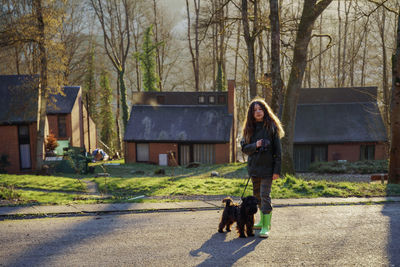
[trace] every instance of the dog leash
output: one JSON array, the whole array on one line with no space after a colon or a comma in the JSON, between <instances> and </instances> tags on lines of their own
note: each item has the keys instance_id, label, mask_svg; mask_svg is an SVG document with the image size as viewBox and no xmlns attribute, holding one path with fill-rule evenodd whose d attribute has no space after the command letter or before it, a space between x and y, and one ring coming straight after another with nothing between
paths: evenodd
<instances>
[{"instance_id":1,"label":"dog leash","mask_svg":"<svg viewBox=\"0 0 400 267\"><path fill-rule=\"evenodd\" d=\"M242 194L241 199L242 201L245 192L247 188L249 181L251 177L249 176L248 180L247 181L246 185Z\"/></svg>"}]
</instances>

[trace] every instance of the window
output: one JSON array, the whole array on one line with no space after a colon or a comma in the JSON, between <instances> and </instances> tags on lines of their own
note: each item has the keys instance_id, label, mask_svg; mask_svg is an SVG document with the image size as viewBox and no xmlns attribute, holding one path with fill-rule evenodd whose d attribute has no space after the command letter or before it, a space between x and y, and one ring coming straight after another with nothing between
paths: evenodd
<instances>
[{"instance_id":1,"label":"window","mask_svg":"<svg viewBox=\"0 0 400 267\"><path fill-rule=\"evenodd\" d=\"M208 99L209 104L214 104L215 102L215 96L209 96Z\"/></svg>"},{"instance_id":2,"label":"window","mask_svg":"<svg viewBox=\"0 0 400 267\"><path fill-rule=\"evenodd\" d=\"M198 162L208 164L214 164L215 162L215 146L212 144L194 144L193 147L193 156L194 162Z\"/></svg>"},{"instance_id":3,"label":"window","mask_svg":"<svg viewBox=\"0 0 400 267\"><path fill-rule=\"evenodd\" d=\"M203 96L199 96L198 99L198 103L200 104L204 104L205 102L205 97Z\"/></svg>"},{"instance_id":4,"label":"window","mask_svg":"<svg viewBox=\"0 0 400 267\"><path fill-rule=\"evenodd\" d=\"M58 118L58 137L64 138L62 137L67 137L66 126L66 115L59 115Z\"/></svg>"},{"instance_id":5,"label":"window","mask_svg":"<svg viewBox=\"0 0 400 267\"><path fill-rule=\"evenodd\" d=\"M190 145L180 145L179 148L179 161L180 165L186 165L190 163Z\"/></svg>"},{"instance_id":6,"label":"window","mask_svg":"<svg viewBox=\"0 0 400 267\"><path fill-rule=\"evenodd\" d=\"M137 157L136 160L138 162L148 162L149 160L149 144L147 143L137 143L136 146L136 153Z\"/></svg>"},{"instance_id":7,"label":"window","mask_svg":"<svg viewBox=\"0 0 400 267\"><path fill-rule=\"evenodd\" d=\"M218 98L218 104L226 104L226 99L225 95L219 95Z\"/></svg>"},{"instance_id":8,"label":"window","mask_svg":"<svg viewBox=\"0 0 400 267\"><path fill-rule=\"evenodd\" d=\"M375 145L360 145L360 160L374 160L375 158Z\"/></svg>"}]
</instances>

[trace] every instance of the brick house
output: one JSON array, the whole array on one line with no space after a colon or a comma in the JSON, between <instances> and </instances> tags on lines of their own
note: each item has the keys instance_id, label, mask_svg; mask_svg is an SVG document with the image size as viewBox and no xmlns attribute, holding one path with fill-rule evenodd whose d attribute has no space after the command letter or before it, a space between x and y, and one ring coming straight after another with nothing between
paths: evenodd
<instances>
[{"instance_id":1,"label":"brick house","mask_svg":"<svg viewBox=\"0 0 400 267\"><path fill-rule=\"evenodd\" d=\"M180 165L185 165L191 162L197 162L213 164L232 162L236 161L236 153L235 104L235 81L228 81L228 92L138 92L133 95L134 100L129 121L124 136L125 159L126 163L143 162L172 165L176 163ZM166 155L173 153L175 161Z\"/></svg>"},{"instance_id":2,"label":"brick house","mask_svg":"<svg viewBox=\"0 0 400 267\"><path fill-rule=\"evenodd\" d=\"M293 157L296 171L307 171L310 164L315 161L323 161L346 160L352 162L360 160L372 160L387 159L387 135L377 103L377 87L354 87L350 88L304 88L300 90L299 100L297 108L295 129Z\"/></svg>"},{"instance_id":3,"label":"brick house","mask_svg":"<svg viewBox=\"0 0 400 267\"><path fill-rule=\"evenodd\" d=\"M37 110L37 91L38 83L37 76L23 75L0 75L0 155L8 155L8 161L12 164L6 169L10 173L16 173L34 171L36 164L36 144ZM82 103L82 89L78 86L76 87L64 87L64 96L60 95L56 95L50 96L47 108L47 126L45 132L45 136L52 132L58 140L61 146L69 146L83 147L88 151L94 150L97 144L97 136L95 124L88 115L86 109Z\"/></svg>"}]
</instances>

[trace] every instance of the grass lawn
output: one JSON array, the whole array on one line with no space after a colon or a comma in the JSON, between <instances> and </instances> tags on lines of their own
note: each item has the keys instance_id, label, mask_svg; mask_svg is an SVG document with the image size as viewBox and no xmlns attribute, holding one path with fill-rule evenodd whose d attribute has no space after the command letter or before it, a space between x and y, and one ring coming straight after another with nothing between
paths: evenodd
<instances>
[{"instance_id":1,"label":"grass lawn","mask_svg":"<svg viewBox=\"0 0 400 267\"><path fill-rule=\"evenodd\" d=\"M155 174L162 167L149 164L125 164L121 161L113 161L112 163L121 165L102 165L98 163L93 164L96 173L103 172L109 172L112 177L102 177L94 178L95 174L85 175L71 175L47 176L25 175L12 175L0 174L0 199L19 199L18 203L61 204L74 203L152 201L161 201L152 199L141 199L131 200L134 196L144 195L150 197L154 196L167 197L167 201L173 201L171 196L214 195L229 196L241 196L245 186L247 176L246 163L212 165L202 165L197 168L173 167L163 167L165 174ZM354 182L340 182L305 180L290 176L274 181L271 194L272 198L304 198L327 197L345 197L400 196L400 185L391 185L376 183ZM86 190L86 184L75 178L94 181L101 192L112 196L107 199L90 199L84 194ZM250 181L245 195L252 195L252 185ZM211 177L211 171L219 172L219 177Z\"/></svg>"}]
</instances>

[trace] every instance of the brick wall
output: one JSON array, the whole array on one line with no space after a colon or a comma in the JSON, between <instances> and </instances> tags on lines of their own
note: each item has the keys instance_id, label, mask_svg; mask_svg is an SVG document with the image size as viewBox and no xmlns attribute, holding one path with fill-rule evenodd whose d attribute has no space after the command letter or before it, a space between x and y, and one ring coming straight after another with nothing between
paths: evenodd
<instances>
[{"instance_id":1,"label":"brick wall","mask_svg":"<svg viewBox=\"0 0 400 267\"><path fill-rule=\"evenodd\" d=\"M360 160L360 146L364 144L365 143L354 143L352 144L333 144L328 146L328 161L341 160L346 160L352 162ZM387 159L388 157L386 145L382 143L377 143L379 144L375 144L375 160Z\"/></svg>"},{"instance_id":2,"label":"brick wall","mask_svg":"<svg viewBox=\"0 0 400 267\"><path fill-rule=\"evenodd\" d=\"M0 126L0 134L1 132L0 141L0 156L4 154L8 156L8 160L11 164L11 166L7 167L7 171L10 173L15 173L19 171L20 165L19 157L18 136L18 127L16 126Z\"/></svg>"},{"instance_id":3,"label":"brick wall","mask_svg":"<svg viewBox=\"0 0 400 267\"><path fill-rule=\"evenodd\" d=\"M226 144L215 144L215 158L216 164L218 164L229 163L230 149L229 151L230 145L229 143Z\"/></svg>"},{"instance_id":4,"label":"brick wall","mask_svg":"<svg viewBox=\"0 0 400 267\"><path fill-rule=\"evenodd\" d=\"M149 146L149 161L153 163L159 164L159 154L168 154L169 150L175 153L175 160L178 161L177 156L178 158L178 145L174 143L150 143ZM169 159L168 160L168 165L173 165L173 160Z\"/></svg>"},{"instance_id":5,"label":"brick wall","mask_svg":"<svg viewBox=\"0 0 400 267\"><path fill-rule=\"evenodd\" d=\"M136 161L136 143L132 142L124 142L125 149L125 153L124 160L125 158L125 163L135 163Z\"/></svg>"},{"instance_id":6,"label":"brick wall","mask_svg":"<svg viewBox=\"0 0 400 267\"><path fill-rule=\"evenodd\" d=\"M377 143L375 147L375 159L378 160L388 159L389 157L389 151L388 144L381 143Z\"/></svg>"}]
</instances>

